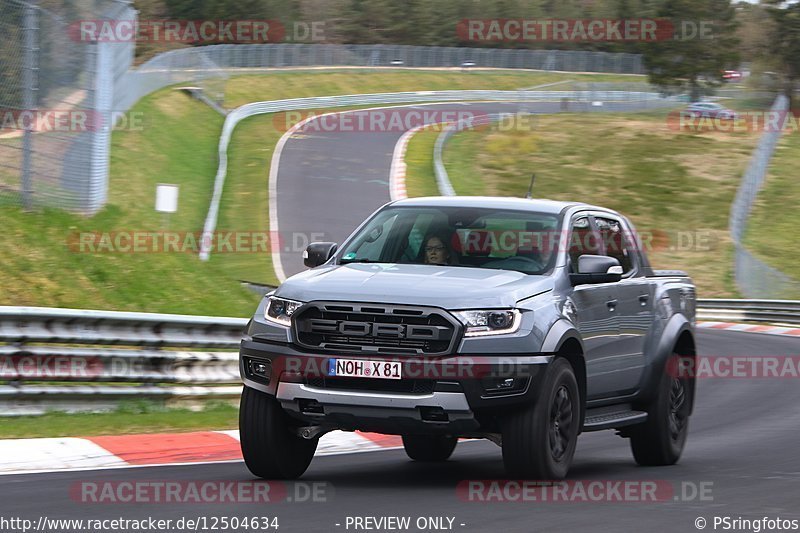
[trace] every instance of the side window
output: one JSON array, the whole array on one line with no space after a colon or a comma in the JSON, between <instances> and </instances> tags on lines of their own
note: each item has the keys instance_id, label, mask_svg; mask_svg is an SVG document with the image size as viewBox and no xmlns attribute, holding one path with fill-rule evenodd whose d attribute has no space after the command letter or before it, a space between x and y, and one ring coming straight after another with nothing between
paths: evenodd
<instances>
[{"instance_id":1,"label":"side window","mask_svg":"<svg viewBox=\"0 0 800 533\"><path fill-rule=\"evenodd\" d=\"M592 230L588 217L584 215L580 215L573 220L570 233L569 248L570 272L578 273L578 258L582 255L597 255L601 254L600 240L597 234Z\"/></svg>"},{"instance_id":2,"label":"side window","mask_svg":"<svg viewBox=\"0 0 800 533\"><path fill-rule=\"evenodd\" d=\"M620 263L623 269L624 275L633 270L633 257L625 230L619 221L611 218L595 217L596 224L605 249L605 255L616 258Z\"/></svg>"}]
</instances>

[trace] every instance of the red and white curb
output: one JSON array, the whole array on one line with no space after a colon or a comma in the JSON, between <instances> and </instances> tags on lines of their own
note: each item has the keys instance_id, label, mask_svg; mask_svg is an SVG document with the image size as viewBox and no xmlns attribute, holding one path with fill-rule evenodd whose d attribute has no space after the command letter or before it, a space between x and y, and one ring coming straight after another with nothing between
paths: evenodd
<instances>
[{"instance_id":1,"label":"red and white curb","mask_svg":"<svg viewBox=\"0 0 800 533\"><path fill-rule=\"evenodd\" d=\"M0 475L9 474L151 466L199 464L242 461L238 430L225 431L205 431L182 433L84 437L18 439L0 440ZM358 432L333 431L320 438L316 456L321 456L392 449L402 447L401 437L397 436Z\"/></svg>"},{"instance_id":2,"label":"red and white curb","mask_svg":"<svg viewBox=\"0 0 800 533\"><path fill-rule=\"evenodd\" d=\"M795 337L800 337L800 328L765 325L746 324L726 322L705 321L696 323L698 328L720 330L724 330L775 335L779 335Z\"/></svg>"}]
</instances>

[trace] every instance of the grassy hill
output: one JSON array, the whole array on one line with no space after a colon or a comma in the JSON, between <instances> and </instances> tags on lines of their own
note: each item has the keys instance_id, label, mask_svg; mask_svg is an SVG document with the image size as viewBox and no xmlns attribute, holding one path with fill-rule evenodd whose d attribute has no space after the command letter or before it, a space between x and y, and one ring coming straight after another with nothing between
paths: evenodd
<instances>
[{"instance_id":1,"label":"grassy hill","mask_svg":"<svg viewBox=\"0 0 800 533\"><path fill-rule=\"evenodd\" d=\"M6 237L0 241L0 305L27 305L234 316L249 316L260 296L243 287L239 280L276 284L269 253L219 253L202 263L193 252L126 253L102 251L75 251L75 241L83 232L116 236L168 231L200 233L210 200L217 163L217 143L224 117L179 91L166 88L139 101L134 108L144 120L141 130L122 130L113 132L108 206L94 216L86 217L49 208L25 214L15 203L4 202L0 207ZM519 89L561 80L642 81L641 77L605 75L573 75L529 72L377 71L363 70L343 71L282 72L228 79L225 106L237 106L251 101L308 96L421 90L494 88ZM270 115L249 118L237 127L231 144L229 170L218 225L218 230L268 232L267 181L272 151L283 132ZM178 212L166 218L153 210L157 183L170 183L180 186Z\"/></svg>"},{"instance_id":2,"label":"grassy hill","mask_svg":"<svg viewBox=\"0 0 800 533\"><path fill-rule=\"evenodd\" d=\"M727 230L729 207L759 135L748 133L695 133L674 131L667 126L666 111L650 111L636 114L561 114L537 117L533 129L498 132L497 128L462 132L453 136L445 149L444 161L454 187L459 194L524 196L533 171L537 176L533 196L552 199L586 201L616 209L630 217L640 233L658 235L648 253L655 268L677 268L687 270L697 283L701 297L736 296L732 280L732 247ZM435 193L431 151L437 132L428 131L412 138L407 156L410 194L420 195Z\"/></svg>"}]
</instances>

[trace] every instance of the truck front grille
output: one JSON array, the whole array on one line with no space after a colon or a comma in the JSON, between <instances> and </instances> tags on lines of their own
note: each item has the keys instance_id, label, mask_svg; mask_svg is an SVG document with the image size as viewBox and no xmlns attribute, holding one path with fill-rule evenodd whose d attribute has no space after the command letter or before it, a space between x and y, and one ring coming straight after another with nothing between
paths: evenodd
<instances>
[{"instance_id":1,"label":"truck front grille","mask_svg":"<svg viewBox=\"0 0 800 533\"><path fill-rule=\"evenodd\" d=\"M295 338L298 344L304 347L328 352L397 355L444 355L453 351L460 332L460 327L457 321L446 312L433 308L333 302L312 302L305 305L294 314L293 323Z\"/></svg>"}]
</instances>

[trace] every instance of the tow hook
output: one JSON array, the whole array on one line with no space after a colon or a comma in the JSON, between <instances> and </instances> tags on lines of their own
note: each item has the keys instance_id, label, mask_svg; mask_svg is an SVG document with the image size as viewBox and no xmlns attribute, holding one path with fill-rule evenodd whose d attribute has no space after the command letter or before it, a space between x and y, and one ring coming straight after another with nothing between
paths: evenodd
<instances>
[{"instance_id":1,"label":"tow hook","mask_svg":"<svg viewBox=\"0 0 800 533\"><path fill-rule=\"evenodd\" d=\"M297 428L296 432L297 436L301 437L307 440L312 440L329 431L330 430L321 426L307 426L303 427Z\"/></svg>"}]
</instances>

